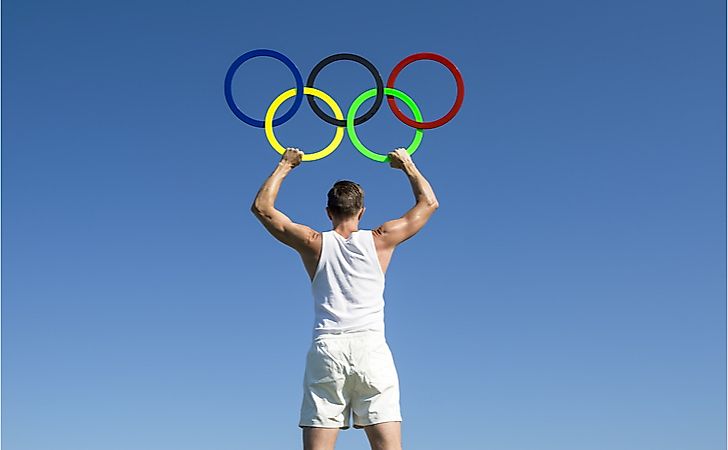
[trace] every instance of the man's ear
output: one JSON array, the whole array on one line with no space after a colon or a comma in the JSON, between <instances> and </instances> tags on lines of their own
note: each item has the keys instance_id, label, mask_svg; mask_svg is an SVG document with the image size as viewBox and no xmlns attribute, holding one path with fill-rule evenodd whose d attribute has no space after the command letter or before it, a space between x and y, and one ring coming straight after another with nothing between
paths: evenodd
<instances>
[{"instance_id":1,"label":"man's ear","mask_svg":"<svg viewBox=\"0 0 728 450\"><path fill-rule=\"evenodd\" d=\"M331 213L328 207L325 207L325 210L329 219L333 221L333 218Z\"/></svg>"},{"instance_id":2,"label":"man's ear","mask_svg":"<svg viewBox=\"0 0 728 450\"><path fill-rule=\"evenodd\" d=\"M357 219L358 220L360 221L361 220L366 208L364 207L363 206L359 213Z\"/></svg>"}]
</instances>

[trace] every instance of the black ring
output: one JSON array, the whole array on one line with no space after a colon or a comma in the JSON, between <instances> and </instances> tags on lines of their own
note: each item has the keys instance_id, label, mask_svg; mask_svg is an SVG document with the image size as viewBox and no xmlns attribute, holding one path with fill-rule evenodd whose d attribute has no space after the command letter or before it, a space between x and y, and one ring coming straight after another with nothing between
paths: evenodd
<instances>
[{"instance_id":1,"label":"black ring","mask_svg":"<svg viewBox=\"0 0 728 450\"><path fill-rule=\"evenodd\" d=\"M307 87L313 87L314 81L319 72L330 63L341 60L349 60L359 63L368 69L375 79L376 87L376 97L374 103L370 109L361 116L354 119L354 125L359 125L370 119L379 110L384 98L384 83L379 73L374 65L366 59L358 55L347 53L339 53L327 57L321 61L313 68L308 77L306 84ZM337 126L342 127L346 127L346 120L340 120L330 116L323 111L315 102L314 97L306 94L308 103L316 115L328 123Z\"/></svg>"}]
</instances>

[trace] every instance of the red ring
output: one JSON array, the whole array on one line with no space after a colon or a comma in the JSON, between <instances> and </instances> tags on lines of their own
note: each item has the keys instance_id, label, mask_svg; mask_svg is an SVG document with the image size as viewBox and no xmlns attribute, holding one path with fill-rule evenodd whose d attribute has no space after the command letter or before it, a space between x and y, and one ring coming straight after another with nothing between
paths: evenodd
<instances>
[{"instance_id":1,"label":"red ring","mask_svg":"<svg viewBox=\"0 0 728 450\"><path fill-rule=\"evenodd\" d=\"M445 66L452 74L456 80L457 88L457 96L454 104L448 113L444 116L437 120L428 122L418 122L409 118L401 112L396 103L394 96L387 95L387 101L392 111L399 120L411 127L419 129L430 129L440 127L449 121L456 115L460 108L464 97L464 82L461 74L455 65L445 57L434 53L425 52L413 54L407 57L398 63L392 71L388 79L386 87L390 88L394 88L394 83L401 70L412 62L420 60L430 60L438 62Z\"/></svg>"}]
</instances>

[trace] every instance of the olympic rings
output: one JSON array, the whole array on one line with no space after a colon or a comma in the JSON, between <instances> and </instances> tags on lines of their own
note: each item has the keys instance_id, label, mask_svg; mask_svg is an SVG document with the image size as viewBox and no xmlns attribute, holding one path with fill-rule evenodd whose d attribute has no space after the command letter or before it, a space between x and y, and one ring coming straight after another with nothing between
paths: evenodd
<instances>
[{"instance_id":1,"label":"olympic rings","mask_svg":"<svg viewBox=\"0 0 728 450\"><path fill-rule=\"evenodd\" d=\"M386 155L377 154L366 148L360 141L355 131L354 124L355 126L354 117L360 105L366 100L376 94L377 89L370 89L362 94L354 100L347 114L347 119L346 123L349 136L352 143L363 155L375 161L382 162L387 162L391 159ZM422 116L420 110L412 99L402 92L391 88L385 88L384 93L389 96L393 96L402 99L412 111L416 120L422 121ZM414 153L421 143L423 132L421 129L416 129L414 138L411 144L407 147L406 151L410 156Z\"/></svg>"},{"instance_id":2,"label":"olympic rings","mask_svg":"<svg viewBox=\"0 0 728 450\"><path fill-rule=\"evenodd\" d=\"M297 89L293 88L279 95L271 104L265 116L265 132L268 140L274 149L281 154L285 153L285 149L277 140L273 131L274 122L273 117L279 106L287 99L297 94ZM344 127L337 127L334 138L330 144L322 150L311 154L304 154L302 160L305 161L311 161L323 158L334 151L343 139L344 131ZM343 114L337 103L327 94L314 88L309 87L305 87L303 91L304 94L321 98L330 106L337 120L343 121Z\"/></svg>"},{"instance_id":3,"label":"olympic rings","mask_svg":"<svg viewBox=\"0 0 728 450\"><path fill-rule=\"evenodd\" d=\"M385 96L391 110L398 119L407 125L416 129L414 138L407 150L410 155L420 146L424 129L438 128L453 119L461 107L464 96L464 84L461 74L453 63L443 56L433 53L419 53L408 56L397 64L389 76L385 87L382 78L373 64L363 57L354 54L344 53L331 55L316 64L310 73L304 86L301 74L295 64L286 56L276 51L267 49L256 49L245 53L236 59L229 68L225 76L224 91L226 102L236 117L249 125L265 129L266 137L273 148L280 153L284 153L285 149L276 139L273 128L290 120L300 107L304 94L314 113L328 123L337 127L333 141L323 149L314 153L304 154L303 161L318 160L332 153L342 141L345 127L353 145L365 156L373 160L383 162L389 161L388 157L371 151L364 146L358 138L354 127L368 121L379 109ZM232 80L237 69L246 61L259 56L271 57L284 63L294 75L296 87L288 90L277 97L269 107L262 121L246 115L237 106L232 96ZM445 66L454 76L457 86L456 101L446 115L434 121L425 122L419 109L415 103L408 95L394 87L397 76L408 64L423 59L435 61ZM356 62L367 68L374 78L376 87L365 91L357 97L350 107L345 118L340 108L329 95L313 86L316 77L325 66L340 60L348 60ZM285 114L274 120L275 113L282 103L293 96L293 104ZM363 102L371 97L375 97L374 103L367 112L356 118L356 112ZM413 113L414 120L410 119L399 110L395 98L403 100ZM313 97L319 97L333 110L334 118L324 112L315 101Z\"/></svg>"}]
</instances>

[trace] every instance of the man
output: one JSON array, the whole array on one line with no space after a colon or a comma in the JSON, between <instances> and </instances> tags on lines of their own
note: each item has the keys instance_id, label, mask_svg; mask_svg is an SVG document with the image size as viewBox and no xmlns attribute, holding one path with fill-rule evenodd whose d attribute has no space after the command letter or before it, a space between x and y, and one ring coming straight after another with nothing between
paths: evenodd
<instances>
[{"instance_id":1,"label":"man","mask_svg":"<svg viewBox=\"0 0 728 450\"><path fill-rule=\"evenodd\" d=\"M391 167L402 170L408 176L417 203L400 218L385 223L374 230L359 230L359 223L364 212L362 188L351 181L338 181L328 193L327 214L332 222L332 230L323 233L294 222L275 208L274 203L283 180L301 161L303 153L296 148L287 148L273 173L262 185L251 208L254 214L274 237L298 252L311 279L315 310L313 341L308 353L304 378L304 391L299 426L303 429L303 450L333 450L339 429L349 429L349 416L352 412L354 428L364 428L372 450L401 450L401 422L398 378L392 355L384 336L384 302L383 295L385 274L395 247L418 232L438 207L438 202L430 185L418 170L407 152L401 148L389 153Z\"/></svg>"}]
</instances>

